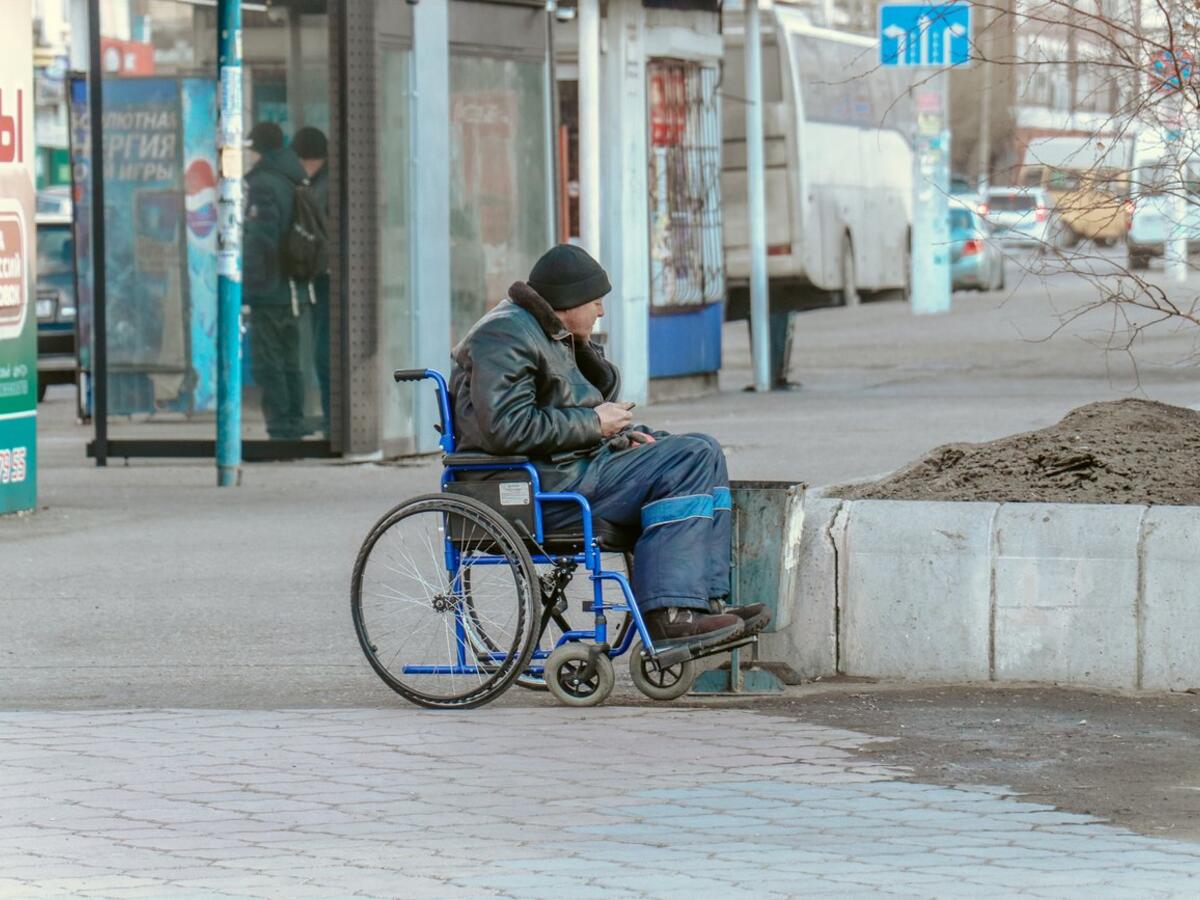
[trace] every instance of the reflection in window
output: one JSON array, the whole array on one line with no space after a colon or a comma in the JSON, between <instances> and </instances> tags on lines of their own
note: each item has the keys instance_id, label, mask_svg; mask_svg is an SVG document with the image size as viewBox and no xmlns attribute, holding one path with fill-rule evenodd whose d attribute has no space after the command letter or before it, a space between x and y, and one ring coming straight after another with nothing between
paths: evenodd
<instances>
[{"instance_id":1,"label":"reflection in window","mask_svg":"<svg viewBox=\"0 0 1200 900\"><path fill-rule=\"evenodd\" d=\"M450 64L451 184L451 265L452 341L457 343L480 316L506 296L509 284L524 279L535 261L549 247L546 168L548 164L544 122L545 67L543 63L472 55L454 55Z\"/></svg>"},{"instance_id":2,"label":"reflection in window","mask_svg":"<svg viewBox=\"0 0 1200 900\"><path fill-rule=\"evenodd\" d=\"M395 369L415 366L412 314L409 219L410 215L410 118L409 113L411 52L398 46L383 46L380 53L378 154L379 300L379 345L377 362L380 393L391 400L382 404L381 436L384 441L404 439L412 434L412 389L405 390L395 384L392 373Z\"/></svg>"}]
</instances>

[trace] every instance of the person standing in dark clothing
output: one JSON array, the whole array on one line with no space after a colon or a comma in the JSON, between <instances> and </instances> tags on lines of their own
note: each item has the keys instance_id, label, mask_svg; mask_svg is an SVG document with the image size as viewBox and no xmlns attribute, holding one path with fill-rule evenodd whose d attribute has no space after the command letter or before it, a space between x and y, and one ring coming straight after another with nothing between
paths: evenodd
<instances>
[{"instance_id":1,"label":"person standing in dark clothing","mask_svg":"<svg viewBox=\"0 0 1200 900\"><path fill-rule=\"evenodd\" d=\"M295 187L304 181L306 173L294 151L285 145L281 128L272 122L260 122L249 132L252 167L246 176L246 204L243 253L245 303L250 307L249 344L252 376L261 390L263 415L269 438L277 440L295 440L304 437L304 383L300 361L301 302L309 302L283 270L280 247L292 224Z\"/></svg>"},{"instance_id":2,"label":"person standing in dark clothing","mask_svg":"<svg viewBox=\"0 0 1200 900\"><path fill-rule=\"evenodd\" d=\"M312 306L310 319L312 331L313 361L321 398L323 430L328 438L330 431L330 275L327 267L312 279L310 295ZM292 140L292 147L307 175L312 195L317 207L327 220L329 211L328 148L327 138L318 128L307 126L298 130Z\"/></svg>"}]
</instances>

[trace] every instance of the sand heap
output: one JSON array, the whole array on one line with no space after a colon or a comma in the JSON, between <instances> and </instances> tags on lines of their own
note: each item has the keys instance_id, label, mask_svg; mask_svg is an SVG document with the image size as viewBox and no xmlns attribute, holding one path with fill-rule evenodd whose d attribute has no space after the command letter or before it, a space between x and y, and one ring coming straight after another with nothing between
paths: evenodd
<instances>
[{"instance_id":1,"label":"sand heap","mask_svg":"<svg viewBox=\"0 0 1200 900\"><path fill-rule=\"evenodd\" d=\"M832 490L831 496L864 499L1055 502L1137 504L1200 505L1200 411L1145 400L1131 399L1090 404L1071 411L1056 426L978 444L962 443L944 445L892 475L877 482Z\"/></svg>"}]
</instances>

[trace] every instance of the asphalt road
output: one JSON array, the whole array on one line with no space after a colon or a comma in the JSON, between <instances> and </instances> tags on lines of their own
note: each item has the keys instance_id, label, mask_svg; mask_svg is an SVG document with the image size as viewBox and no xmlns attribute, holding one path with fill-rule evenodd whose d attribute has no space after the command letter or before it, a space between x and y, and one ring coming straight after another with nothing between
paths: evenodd
<instances>
[{"instance_id":1,"label":"asphalt road","mask_svg":"<svg viewBox=\"0 0 1200 900\"><path fill-rule=\"evenodd\" d=\"M431 459L394 464L297 463L249 466L238 490L216 491L211 463L135 460L96 470L83 456L88 430L73 423L70 391L53 388L40 416L40 510L0 522L4 575L0 598L9 625L0 634L0 709L33 706L190 705L259 707L391 703L391 696L364 667L349 626L347 586L356 548L372 523L394 503L434 488L439 466ZM1048 424L1079 403L1134 394L1189 405L1199 402L1193 359L1194 335L1167 322L1142 336L1131 357L1097 348L1112 331L1112 316L1103 309L1056 332L1063 314L1097 296L1094 281L1070 273L1035 277L1011 261L1008 293L957 293L949 316L913 317L902 304L891 302L807 313L796 318L793 374L804 386L793 393L745 394L740 389L749 379L745 326L729 325L721 394L707 399L648 408L645 418L672 431L710 431L726 444L732 477L794 480L819 485L888 472L943 442L987 439ZM1085 262L1102 273L1110 261Z\"/></svg>"}]
</instances>

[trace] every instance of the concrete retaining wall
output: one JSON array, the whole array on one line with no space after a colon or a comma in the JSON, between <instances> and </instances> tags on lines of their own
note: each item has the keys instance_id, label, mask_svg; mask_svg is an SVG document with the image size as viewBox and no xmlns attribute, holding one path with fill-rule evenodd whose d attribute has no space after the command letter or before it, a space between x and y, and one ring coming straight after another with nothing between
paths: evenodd
<instances>
[{"instance_id":1,"label":"concrete retaining wall","mask_svg":"<svg viewBox=\"0 0 1200 900\"><path fill-rule=\"evenodd\" d=\"M836 674L913 681L1018 681L1157 690L1200 689L1200 507L880 501L848 501L810 496L805 502L797 584L787 628L762 638L761 657L786 663L805 678Z\"/></svg>"}]
</instances>

